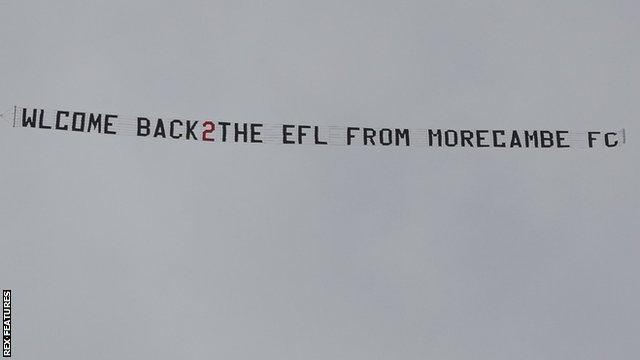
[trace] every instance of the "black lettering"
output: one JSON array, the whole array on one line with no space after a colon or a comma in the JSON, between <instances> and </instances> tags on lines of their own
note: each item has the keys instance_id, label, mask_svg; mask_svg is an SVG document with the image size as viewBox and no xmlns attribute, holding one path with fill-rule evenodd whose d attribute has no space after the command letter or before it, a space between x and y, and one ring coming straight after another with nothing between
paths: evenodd
<instances>
[{"instance_id":1,"label":"black lettering","mask_svg":"<svg viewBox=\"0 0 640 360\"><path fill-rule=\"evenodd\" d=\"M162 119L158 119L156 125L153 136L155 137L159 137L166 138L166 134L164 125Z\"/></svg>"},{"instance_id":2,"label":"black lettering","mask_svg":"<svg viewBox=\"0 0 640 360\"><path fill-rule=\"evenodd\" d=\"M534 147L538 148L538 135L537 131L534 131L530 133L529 131L526 131L524 132L525 136L525 147L530 147L530 142L533 141L534 143Z\"/></svg>"},{"instance_id":3,"label":"black lettering","mask_svg":"<svg viewBox=\"0 0 640 360\"><path fill-rule=\"evenodd\" d=\"M499 147L503 148L507 146L506 145L504 141L500 142L498 140L498 135L504 136L505 135L505 131L503 130L495 130L492 132L493 138L493 144L495 147Z\"/></svg>"},{"instance_id":4,"label":"black lettering","mask_svg":"<svg viewBox=\"0 0 640 360\"><path fill-rule=\"evenodd\" d=\"M522 147L522 144L519 135L517 131L513 131L511 140L510 145L511 148L516 147Z\"/></svg>"},{"instance_id":5,"label":"black lettering","mask_svg":"<svg viewBox=\"0 0 640 360\"><path fill-rule=\"evenodd\" d=\"M593 143L596 139L594 135L599 134L601 134L601 132L593 131L589 131L588 134L588 140L589 148L591 148L593 147Z\"/></svg>"},{"instance_id":6,"label":"black lettering","mask_svg":"<svg viewBox=\"0 0 640 360\"><path fill-rule=\"evenodd\" d=\"M104 133L107 134L116 134L116 131L114 131L110 130L110 127L114 125L112 121L111 123L111 119L117 119L118 116L116 115L110 114L106 114L104 118L105 122L104 127Z\"/></svg>"},{"instance_id":7,"label":"black lettering","mask_svg":"<svg viewBox=\"0 0 640 360\"><path fill-rule=\"evenodd\" d=\"M40 110L39 117L39 128L47 129L51 129L52 127L53 126L48 126L44 124L44 110Z\"/></svg>"},{"instance_id":8,"label":"black lettering","mask_svg":"<svg viewBox=\"0 0 640 360\"><path fill-rule=\"evenodd\" d=\"M102 115L98 113L97 117L92 113L90 113L89 118L87 132L91 132L92 127L98 130L98 134L102 132L101 125L101 119Z\"/></svg>"},{"instance_id":9,"label":"black lettering","mask_svg":"<svg viewBox=\"0 0 640 360\"><path fill-rule=\"evenodd\" d=\"M553 147L553 141L554 137L552 132L543 130L544 131L540 131L540 143L542 148L548 148Z\"/></svg>"},{"instance_id":10,"label":"black lettering","mask_svg":"<svg viewBox=\"0 0 640 360\"><path fill-rule=\"evenodd\" d=\"M137 120L137 136L148 136L150 133L150 120L144 117L138 117Z\"/></svg>"},{"instance_id":11,"label":"black lettering","mask_svg":"<svg viewBox=\"0 0 640 360\"><path fill-rule=\"evenodd\" d=\"M302 144L302 138L307 135L306 134L304 131L304 129L310 129L311 127L307 125L299 125L298 128L298 144Z\"/></svg>"},{"instance_id":12,"label":"black lettering","mask_svg":"<svg viewBox=\"0 0 640 360\"><path fill-rule=\"evenodd\" d=\"M319 140L319 126L314 126L314 136L315 144L318 145L327 145L327 143L328 142Z\"/></svg>"},{"instance_id":13,"label":"black lettering","mask_svg":"<svg viewBox=\"0 0 640 360\"><path fill-rule=\"evenodd\" d=\"M356 136L352 134L352 131L356 131L360 129L361 128L355 127L347 127L347 145L351 145L352 143L352 139Z\"/></svg>"},{"instance_id":14,"label":"black lettering","mask_svg":"<svg viewBox=\"0 0 640 360\"><path fill-rule=\"evenodd\" d=\"M289 129L291 129L295 127L295 125L283 125L282 129L283 143L284 144L295 144L295 141L291 140L288 139L288 136L293 136L293 132L289 131Z\"/></svg>"},{"instance_id":15,"label":"black lettering","mask_svg":"<svg viewBox=\"0 0 640 360\"><path fill-rule=\"evenodd\" d=\"M379 131L379 136L380 144L386 146L391 145L393 142L393 137L391 129L385 128L384 128Z\"/></svg>"},{"instance_id":16,"label":"black lettering","mask_svg":"<svg viewBox=\"0 0 640 360\"><path fill-rule=\"evenodd\" d=\"M227 135L227 131L226 127L231 124L228 122L218 122L218 125L222 126L222 141L225 142L226 142Z\"/></svg>"},{"instance_id":17,"label":"black lettering","mask_svg":"<svg viewBox=\"0 0 640 360\"><path fill-rule=\"evenodd\" d=\"M23 107L22 112L22 127L26 127L29 126L33 128L37 127L36 126L36 119L38 110L37 109L33 109L31 118L27 116L27 109Z\"/></svg>"},{"instance_id":18,"label":"black lettering","mask_svg":"<svg viewBox=\"0 0 640 360\"><path fill-rule=\"evenodd\" d=\"M85 119L86 114L83 112L74 112L72 116L72 130L75 131L80 132L84 131ZM80 127L76 126L78 123L78 118L80 118Z\"/></svg>"},{"instance_id":19,"label":"black lettering","mask_svg":"<svg viewBox=\"0 0 640 360\"><path fill-rule=\"evenodd\" d=\"M566 140L566 138L561 135L566 134L570 133L567 131L556 131L556 137L557 147L560 148L567 148L571 146L569 144L565 144L562 142Z\"/></svg>"},{"instance_id":20,"label":"black lettering","mask_svg":"<svg viewBox=\"0 0 640 360\"><path fill-rule=\"evenodd\" d=\"M250 136L250 142L253 143L260 143L264 142L260 139L256 138L261 135L261 132L257 129L262 127L264 125L262 124L256 123L252 123L250 126L251 135Z\"/></svg>"},{"instance_id":21,"label":"black lettering","mask_svg":"<svg viewBox=\"0 0 640 360\"><path fill-rule=\"evenodd\" d=\"M615 142L610 142L610 136L615 136L618 134L615 132L609 132L605 134L605 145L608 147L614 147L618 145L618 140L613 141Z\"/></svg>"},{"instance_id":22,"label":"black lettering","mask_svg":"<svg viewBox=\"0 0 640 360\"><path fill-rule=\"evenodd\" d=\"M68 111L57 111L56 116L55 129L60 130L68 130L68 125L66 125L66 124L62 126L60 123L61 123L61 116L63 115L66 117L70 116Z\"/></svg>"},{"instance_id":23,"label":"black lettering","mask_svg":"<svg viewBox=\"0 0 640 360\"><path fill-rule=\"evenodd\" d=\"M476 130L476 137L477 147L481 148L482 147L489 147L489 144L485 143L486 137L484 136L490 132L487 130Z\"/></svg>"},{"instance_id":24,"label":"black lettering","mask_svg":"<svg viewBox=\"0 0 640 360\"><path fill-rule=\"evenodd\" d=\"M368 145L368 141L372 142L371 143L371 145L375 145L374 138L375 134L375 130L371 128L363 128L363 133L364 145Z\"/></svg>"},{"instance_id":25,"label":"black lettering","mask_svg":"<svg viewBox=\"0 0 640 360\"><path fill-rule=\"evenodd\" d=\"M170 122L170 136L174 139L178 139L182 137L184 135L180 134L176 135L175 132L175 130L176 124L180 126L184 125L182 121L178 119L175 119Z\"/></svg>"},{"instance_id":26,"label":"black lettering","mask_svg":"<svg viewBox=\"0 0 640 360\"><path fill-rule=\"evenodd\" d=\"M245 123L242 124L242 130L239 129L239 125L238 123L234 123L234 138L235 142L238 142L240 134L241 135L243 136L243 142L245 142L246 143L248 139L247 124Z\"/></svg>"},{"instance_id":27,"label":"black lettering","mask_svg":"<svg viewBox=\"0 0 640 360\"><path fill-rule=\"evenodd\" d=\"M434 133L432 129L428 129L428 143L430 147L433 146L433 140L435 136L437 139L437 146L440 147L442 146L442 134L440 129L437 129L436 133L435 131Z\"/></svg>"},{"instance_id":28,"label":"black lettering","mask_svg":"<svg viewBox=\"0 0 640 360\"><path fill-rule=\"evenodd\" d=\"M187 130L186 137L187 140L191 139L198 140L198 139L195 134L195 129L198 123L198 121L191 121L187 120L186 122L187 126Z\"/></svg>"},{"instance_id":29,"label":"black lettering","mask_svg":"<svg viewBox=\"0 0 640 360\"><path fill-rule=\"evenodd\" d=\"M395 137L396 145L400 145L400 139L404 139L405 141L405 146L410 146L410 140L409 133L410 135L409 129L395 129Z\"/></svg>"},{"instance_id":30,"label":"black lettering","mask_svg":"<svg viewBox=\"0 0 640 360\"><path fill-rule=\"evenodd\" d=\"M457 145L458 139L458 134L456 131L452 130L448 130L444 132L445 141L445 145L450 147L455 146Z\"/></svg>"},{"instance_id":31,"label":"black lettering","mask_svg":"<svg viewBox=\"0 0 640 360\"><path fill-rule=\"evenodd\" d=\"M461 139L461 143L462 147L465 147L465 143L469 145L469 147L473 147L473 142L472 144L471 140L473 137L473 132L470 130L462 130L460 131Z\"/></svg>"}]
</instances>

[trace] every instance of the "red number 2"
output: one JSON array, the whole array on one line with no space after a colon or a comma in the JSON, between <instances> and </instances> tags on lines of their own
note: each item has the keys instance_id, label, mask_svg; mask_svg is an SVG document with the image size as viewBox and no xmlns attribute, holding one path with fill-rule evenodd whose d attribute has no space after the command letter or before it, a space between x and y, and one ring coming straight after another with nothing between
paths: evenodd
<instances>
[{"instance_id":1,"label":"red number 2","mask_svg":"<svg viewBox=\"0 0 640 360\"><path fill-rule=\"evenodd\" d=\"M212 138L208 138L207 135L211 133L215 130L215 123L211 121L205 121L207 122L203 122L203 127L204 125L205 129L202 134L202 140L205 141L214 141L214 139Z\"/></svg>"}]
</instances>

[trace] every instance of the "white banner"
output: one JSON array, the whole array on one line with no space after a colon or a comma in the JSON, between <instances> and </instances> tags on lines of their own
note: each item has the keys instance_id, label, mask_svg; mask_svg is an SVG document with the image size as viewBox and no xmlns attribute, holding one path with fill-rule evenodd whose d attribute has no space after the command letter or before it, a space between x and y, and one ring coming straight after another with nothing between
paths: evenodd
<instances>
[{"instance_id":1,"label":"white banner","mask_svg":"<svg viewBox=\"0 0 640 360\"><path fill-rule=\"evenodd\" d=\"M16 127L110 135L122 135L158 139L169 139L218 143L274 144L289 145L404 147L433 149L448 148L480 149L484 148L521 149L617 148L626 143L626 129L613 130L599 129L580 131L565 129L472 129L426 128L422 129L390 127L334 126L287 123L275 124L221 121L213 118L201 119L151 116L143 114L132 116L125 116L115 113L93 112L70 110L57 110L14 106L12 126Z\"/></svg>"}]
</instances>

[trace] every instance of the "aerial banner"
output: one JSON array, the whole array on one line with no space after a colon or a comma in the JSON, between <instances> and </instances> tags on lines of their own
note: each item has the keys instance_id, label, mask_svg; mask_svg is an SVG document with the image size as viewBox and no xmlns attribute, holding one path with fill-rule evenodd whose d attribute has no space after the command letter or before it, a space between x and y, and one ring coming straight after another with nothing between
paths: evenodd
<instances>
[{"instance_id":1,"label":"aerial banner","mask_svg":"<svg viewBox=\"0 0 640 360\"><path fill-rule=\"evenodd\" d=\"M131 116L112 113L49 109L15 106L13 110L13 127L110 135L121 135L152 139L168 139L216 143L269 144L292 145L402 147L436 149L450 148L479 149L488 148L511 149L522 149L617 148L626 143L626 129L613 130L609 129L576 130L562 129L501 129L404 128L392 127L334 126L291 123L271 124L256 122L230 122L213 118L201 119L182 117L162 117L139 114Z\"/></svg>"}]
</instances>

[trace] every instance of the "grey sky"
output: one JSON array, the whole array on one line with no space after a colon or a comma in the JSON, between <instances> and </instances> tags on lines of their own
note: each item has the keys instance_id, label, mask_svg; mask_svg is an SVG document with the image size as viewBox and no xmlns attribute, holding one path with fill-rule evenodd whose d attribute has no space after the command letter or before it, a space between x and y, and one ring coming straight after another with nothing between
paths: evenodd
<instances>
[{"instance_id":1,"label":"grey sky","mask_svg":"<svg viewBox=\"0 0 640 360\"><path fill-rule=\"evenodd\" d=\"M135 114L150 113L265 123L295 122L337 125L473 128L627 129L630 142L616 150L528 151L487 151L217 145L75 134L0 127L0 287L13 289L15 359L628 359L637 357L640 331L639 157L637 145L640 84L639 5L634 1L235 1L0 1L0 103L4 111L14 104Z\"/></svg>"}]
</instances>

